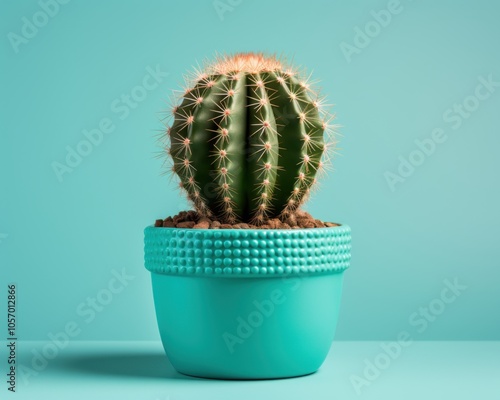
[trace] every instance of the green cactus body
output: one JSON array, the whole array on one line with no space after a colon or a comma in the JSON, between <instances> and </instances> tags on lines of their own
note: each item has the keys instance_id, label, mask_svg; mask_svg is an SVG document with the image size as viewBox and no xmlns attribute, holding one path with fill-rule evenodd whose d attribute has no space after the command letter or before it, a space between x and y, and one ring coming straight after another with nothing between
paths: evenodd
<instances>
[{"instance_id":1,"label":"green cactus body","mask_svg":"<svg viewBox=\"0 0 500 400\"><path fill-rule=\"evenodd\" d=\"M168 132L170 139L170 154L173 160L173 170L179 177L183 188L199 213L231 223L239 221L263 223L269 218L289 218L305 200L316 181L316 175L323 165L325 116L321 111L316 93L292 71L283 69L276 59L253 54L246 54L225 58L210 66L207 74L198 74L193 85L184 92L180 105L173 108L174 121Z\"/></svg>"}]
</instances>

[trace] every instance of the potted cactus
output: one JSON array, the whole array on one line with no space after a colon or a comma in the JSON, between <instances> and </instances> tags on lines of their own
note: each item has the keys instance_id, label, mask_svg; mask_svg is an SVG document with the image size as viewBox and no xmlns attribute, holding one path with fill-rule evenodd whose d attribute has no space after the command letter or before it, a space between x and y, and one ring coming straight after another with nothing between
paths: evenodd
<instances>
[{"instance_id":1,"label":"potted cactus","mask_svg":"<svg viewBox=\"0 0 500 400\"><path fill-rule=\"evenodd\" d=\"M180 179L180 186L195 208L160 221L145 229L145 266L151 273L157 320L164 349L173 366L181 373L201 377L232 379L261 379L299 376L315 372L325 359L333 339L339 310L343 272L350 263L350 228L345 225L319 221L300 209L316 184L317 174L324 168L329 117L322 109L323 102L307 81L277 58L252 53L220 57L203 71L197 71L172 110L173 121L165 136L169 142L168 153L173 163L172 170Z\"/></svg>"}]
</instances>

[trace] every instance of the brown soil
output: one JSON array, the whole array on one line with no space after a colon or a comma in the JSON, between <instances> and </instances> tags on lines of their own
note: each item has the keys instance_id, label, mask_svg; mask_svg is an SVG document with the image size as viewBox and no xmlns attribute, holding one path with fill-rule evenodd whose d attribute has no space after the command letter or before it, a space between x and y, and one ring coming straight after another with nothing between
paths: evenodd
<instances>
[{"instance_id":1,"label":"brown soil","mask_svg":"<svg viewBox=\"0 0 500 400\"><path fill-rule=\"evenodd\" d=\"M338 224L322 221L314 218L308 213L304 211L297 211L294 217L291 217L283 221L277 218L267 220L264 224L258 226L253 224L245 223L226 224L216 220L200 216L196 211L183 211L173 217L168 217L164 220L160 219L156 220L155 227L173 227L182 228L205 229L292 229L315 228L329 227L338 226Z\"/></svg>"}]
</instances>

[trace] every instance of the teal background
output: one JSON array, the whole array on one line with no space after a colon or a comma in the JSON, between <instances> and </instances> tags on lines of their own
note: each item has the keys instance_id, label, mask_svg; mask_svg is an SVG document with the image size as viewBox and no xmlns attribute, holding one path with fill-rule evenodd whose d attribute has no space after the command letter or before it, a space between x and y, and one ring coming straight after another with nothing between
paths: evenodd
<instances>
[{"instance_id":1,"label":"teal background","mask_svg":"<svg viewBox=\"0 0 500 400\"><path fill-rule=\"evenodd\" d=\"M500 81L500 55L498 51L500 3L492 1L400 1L403 9L349 64L339 47L343 41L352 44L356 29L374 19L369 12L387 8L387 1L242 1L220 19L211 1L69 1L16 55L6 35L20 32L23 17L31 18L40 8L37 1L1 2L0 149L0 216L1 308L5 311L6 282L18 283L18 334L21 339L43 340L73 320L82 328L77 340L158 340L149 273L143 268L143 228L159 217L165 217L187 207L167 177L160 175L162 160L156 159L155 130L162 128L157 118L171 90L179 87L183 73L196 62L220 52L260 50L285 54L314 72L335 110L342 135L334 169L307 207L316 217L350 224L353 232L352 268L346 272L337 340L394 340L400 331L409 329L409 316L439 296L445 279L456 279L468 288L424 331L413 335L414 340L500 340L499 257L500 195L498 170L500 87L456 131L443 118L443 112L473 93L480 76ZM434 128L442 128L449 138L392 193L383 174L397 169L399 156L407 157L415 148L414 140L428 138ZM110 118L116 127L60 184L50 163L64 160L67 145L73 147L84 138L82 130L96 128L102 118ZM123 121L111 108L111 102L141 83L148 67L157 67L170 74ZM89 297L95 297L123 267L134 279L88 322L76 310Z\"/></svg>"}]
</instances>

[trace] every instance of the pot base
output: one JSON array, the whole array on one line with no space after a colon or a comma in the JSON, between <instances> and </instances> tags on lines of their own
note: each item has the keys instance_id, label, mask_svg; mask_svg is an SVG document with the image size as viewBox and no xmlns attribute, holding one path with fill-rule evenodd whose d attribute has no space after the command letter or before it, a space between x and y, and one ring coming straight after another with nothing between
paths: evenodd
<instances>
[{"instance_id":1,"label":"pot base","mask_svg":"<svg viewBox=\"0 0 500 400\"><path fill-rule=\"evenodd\" d=\"M189 377L202 379L225 380L242 381L265 380L271 380L290 379L303 377L315 374L317 370L312 372L301 375L284 376L270 377L247 378L228 378L220 376L209 376L191 375L187 373L180 371L176 371L181 374Z\"/></svg>"},{"instance_id":2,"label":"pot base","mask_svg":"<svg viewBox=\"0 0 500 400\"><path fill-rule=\"evenodd\" d=\"M333 339L339 310L343 272L333 274L268 278L221 278L173 276L152 273L153 290L159 329L164 348L173 367L180 373L191 376L218 379L272 379L296 377L311 374L317 371L326 357Z\"/></svg>"},{"instance_id":3,"label":"pot base","mask_svg":"<svg viewBox=\"0 0 500 400\"><path fill-rule=\"evenodd\" d=\"M224 230L164 228L147 227L145 231L145 266L151 272L156 315L163 346L172 365L179 372L192 376L221 379L276 379L307 375L316 372L325 359L332 343L339 312L343 273L350 263L350 229L347 225L334 227L298 230L264 230L228 229Z\"/></svg>"}]
</instances>

